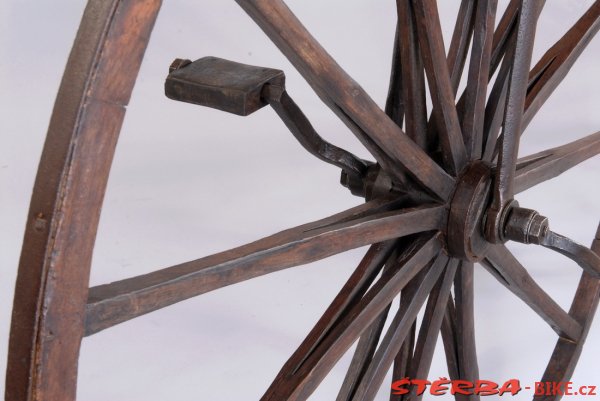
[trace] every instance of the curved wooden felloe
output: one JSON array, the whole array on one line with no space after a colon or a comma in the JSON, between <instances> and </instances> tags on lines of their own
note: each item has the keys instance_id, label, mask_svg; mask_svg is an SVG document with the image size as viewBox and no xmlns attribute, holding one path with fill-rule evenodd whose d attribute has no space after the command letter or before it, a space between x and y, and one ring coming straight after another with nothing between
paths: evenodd
<instances>
[{"instance_id":1,"label":"curved wooden felloe","mask_svg":"<svg viewBox=\"0 0 600 401\"><path fill-rule=\"evenodd\" d=\"M281 369L261 400L306 400L355 341L358 345L336 401L372 401L390 369L394 378L427 378L437 340L442 334L450 378L474 381L480 377L474 331L474 262L482 264L498 281L534 310L560 337L541 380L566 382L572 376L599 302L600 281L584 272L569 312L562 309L535 281L503 243L510 240L544 245L549 223L537 212L519 207L513 196L573 167L600 152L599 133L517 160L518 141L525 127L568 72L600 26L600 0L596 1L573 27L529 70L537 18L546 2L511 0L495 30L497 0L462 0L447 55L444 46L435 0L396 0L398 16L389 94L383 111L310 34L282 0L236 0L300 72L327 106L333 110L371 153L375 162L362 160L322 139L285 90L283 72L211 58L206 63L239 72L233 90L216 69L201 69L198 62L178 59L171 67L168 97L245 114L270 104L303 146L316 156L342 169L342 184L367 200L364 204L227 251L124 280L89 288L90 263L105 189L117 139L140 64L161 4L160 0L89 0L58 94L31 201L14 299L5 400L10 401L75 400L78 356L82 337L194 296L275 271L307 263L361 246L372 246L312 330ZM600 248L600 227L590 251L570 242L589 257L584 264L597 273ZM421 400L413 387L407 395L391 394L391 401ZM455 100L465 65L469 65L465 92ZM269 83L250 79L255 71L269 72ZM425 81L429 86L433 107L428 116ZM478 401L479 396L456 394L456 400ZM423 307L426 313L417 332L416 316ZM400 295L400 307L391 314L393 300ZM558 401L561 395L533 398ZM191 85L179 93L183 80ZM577 251L567 254L577 260ZM392 321L384 334L387 318Z\"/></svg>"},{"instance_id":2,"label":"curved wooden felloe","mask_svg":"<svg viewBox=\"0 0 600 401\"><path fill-rule=\"evenodd\" d=\"M75 400L78 351L83 333L91 258L102 202L115 147L127 105L160 4L158 0L131 1L127 0L92 0L88 4L71 53L56 101L33 192L19 267L13 310L5 397L7 401L42 400Z\"/></svg>"}]
</instances>

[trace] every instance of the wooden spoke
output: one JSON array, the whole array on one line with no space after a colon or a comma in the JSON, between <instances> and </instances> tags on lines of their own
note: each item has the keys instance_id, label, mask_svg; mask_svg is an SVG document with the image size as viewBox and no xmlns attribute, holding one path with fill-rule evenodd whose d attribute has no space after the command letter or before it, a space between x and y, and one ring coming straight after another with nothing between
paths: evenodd
<instances>
[{"instance_id":1,"label":"wooden spoke","mask_svg":"<svg viewBox=\"0 0 600 401\"><path fill-rule=\"evenodd\" d=\"M463 0L460 7L458 16L447 59L448 67L451 73L451 81L454 93L456 95L466 60L471 33L474 22L475 12L475 1ZM513 33L520 0L511 0L500 21L494 35L492 47L491 62L488 79L488 82L492 77L506 52L508 38ZM437 129L435 115L432 115L428 123L428 137L432 139ZM466 93L462 93L456 107L459 115L464 113L465 101ZM544 1L540 0L539 3L543 5Z\"/></svg>"},{"instance_id":2,"label":"wooden spoke","mask_svg":"<svg viewBox=\"0 0 600 401\"><path fill-rule=\"evenodd\" d=\"M501 62L504 66L503 71L500 72L494 83L494 86L486 107L483 143L486 146L484 154L484 160L492 160L492 156L485 156L489 153L493 153L496 149L494 149L497 133L500 129L504 115L504 109L508 84L508 78L514 55L514 44L516 36L516 25L518 18L518 12L521 0L511 0L504 12L499 23L494 32L488 77L488 82L491 80ZM464 114L466 99L466 89L457 103L457 109L460 115ZM539 0L535 2L536 6L536 14L539 16L545 4L545 0ZM488 141L493 143L491 146L487 145Z\"/></svg>"},{"instance_id":3,"label":"wooden spoke","mask_svg":"<svg viewBox=\"0 0 600 401\"><path fill-rule=\"evenodd\" d=\"M528 305L539 315L562 337L567 338L572 341L576 341L580 338L582 331L581 325L561 308L533 279L527 271L504 245L492 246L486 257L481 264L496 277L500 279L499 281Z\"/></svg>"},{"instance_id":4,"label":"wooden spoke","mask_svg":"<svg viewBox=\"0 0 600 401\"><path fill-rule=\"evenodd\" d=\"M522 2L520 10L514 57L511 69L504 120L502 145L500 149L499 159L493 187L493 201L487 214L486 237L493 242L499 242L502 237L500 223L502 211L513 198L514 192L514 179L520 132L530 64L537 17L535 1Z\"/></svg>"},{"instance_id":5,"label":"wooden spoke","mask_svg":"<svg viewBox=\"0 0 600 401\"><path fill-rule=\"evenodd\" d=\"M241 247L143 275L91 288L87 307L86 334L90 334L146 313L212 290L286 268L308 263L354 248L419 232L438 229L444 224L446 212L442 206L429 207L388 212L313 229L302 228L290 229ZM315 221L314 226L318 227L319 223Z\"/></svg>"},{"instance_id":6,"label":"wooden spoke","mask_svg":"<svg viewBox=\"0 0 600 401\"><path fill-rule=\"evenodd\" d=\"M472 382L479 380L479 371L476 351L474 325L474 268L473 263L462 261L455 278L455 284L454 288L455 292L457 350L459 373L460 378ZM479 400L479 395L472 395L467 398L472 401Z\"/></svg>"},{"instance_id":7,"label":"wooden spoke","mask_svg":"<svg viewBox=\"0 0 600 401\"><path fill-rule=\"evenodd\" d=\"M465 98L464 112L461 119L464 141L468 157L472 160L481 158L482 149L485 107L490 67L490 62L494 29L495 16L497 5L497 0L479 0L477 4L475 23L475 29L478 34L474 36Z\"/></svg>"},{"instance_id":8,"label":"wooden spoke","mask_svg":"<svg viewBox=\"0 0 600 401\"><path fill-rule=\"evenodd\" d=\"M514 40L517 36L514 30L509 40L510 44L495 81L488 99L485 110L483 137L484 138L482 159L491 162L495 158L497 149L498 135L502 126L510 73L511 63L514 53Z\"/></svg>"},{"instance_id":9,"label":"wooden spoke","mask_svg":"<svg viewBox=\"0 0 600 401\"><path fill-rule=\"evenodd\" d=\"M600 26L600 2L596 1L572 28L553 46L546 52L530 72L524 112L520 135L521 136L537 112L568 73L580 55L597 32ZM492 160L497 154L499 150L497 144L493 146L486 146L485 159ZM502 133L500 141L504 140Z\"/></svg>"},{"instance_id":10,"label":"wooden spoke","mask_svg":"<svg viewBox=\"0 0 600 401\"><path fill-rule=\"evenodd\" d=\"M600 299L600 280L584 273L581 278L572 304L569 313L582 327L582 332L580 338L575 342L562 338L558 340L547 367L542 377L541 381L546 382L568 382L572 375L581 353ZM599 224L591 249L598 254L600 254L600 226ZM548 397L535 396L533 401L543 401L541 400L558 401L562 397L558 394L557 395Z\"/></svg>"},{"instance_id":11,"label":"wooden spoke","mask_svg":"<svg viewBox=\"0 0 600 401\"><path fill-rule=\"evenodd\" d=\"M442 254L440 254L423 277L414 296L409 305L406 309L400 309L392 321L359 386L352 401L368 401L373 400L387 373L412 327L417 315L444 269L448 261L448 257Z\"/></svg>"},{"instance_id":12,"label":"wooden spoke","mask_svg":"<svg viewBox=\"0 0 600 401\"><path fill-rule=\"evenodd\" d=\"M401 93L405 109L405 127L407 135L417 143L422 149L426 149L428 141L427 134L427 115L425 85L423 65L417 37L416 26L413 9L411 1L397 1L398 27L398 41L400 56L403 61L399 67L404 85Z\"/></svg>"},{"instance_id":13,"label":"wooden spoke","mask_svg":"<svg viewBox=\"0 0 600 401\"><path fill-rule=\"evenodd\" d=\"M595 0L582 17L530 68L537 21L546 0L510 0L495 29L498 0L461 0L447 55L436 0L396 0L397 20L388 93L384 110L350 77L298 20L283 0L235 0L308 82L314 91L373 155L375 162L362 159L323 140L285 90L285 72L212 57L197 60L177 59L170 65L164 91L168 98L246 116L270 104L303 147L315 156L342 169L341 184L367 201L361 205L235 248L131 278L89 288L89 274L95 236L115 146L139 67L160 5L161 0L89 0L56 101L31 202L16 285L8 357L6 399L13 401L52 400L75 401L79 350L83 337L145 314L216 289L369 245L369 250L263 395L262 401L306 401L353 344L357 345L336 401L373 401L390 369L394 382L404 378L427 379L440 331L450 379L478 382L479 370L475 341L473 260L478 260L496 279L549 324L560 337L541 381L569 382L600 300L600 226L591 249L549 230L548 219L532 209L518 208L513 195L557 176L600 152L600 132L517 160L520 136L600 29L600 0ZM541 245L573 259L584 271L568 314L536 282L503 243L510 240ZM419 401L423 398L412 387L407 395L390 393L390 401ZM465 91L456 99L469 53L470 57ZM479 395L455 394L457 401L479 401ZM388 319L391 306L399 296L399 305L392 319ZM431 115L427 118L427 89L432 99ZM424 308L424 314L417 334L417 315ZM561 399L557 397L535 396L534 401Z\"/></svg>"},{"instance_id":14,"label":"wooden spoke","mask_svg":"<svg viewBox=\"0 0 600 401\"><path fill-rule=\"evenodd\" d=\"M396 381L408 376L413 360L413 355L416 332L416 321L414 321L411 326L400 348L393 361L392 376L392 381ZM424 277L427 272L423 269L402 291L400 295L400 304L398 313L404 315L410 306L420 285L422 282ZM390 401L398 400L402 397L397 396L392 393L390 396Z\"/></svg>"},{"instance_id":15,"label":"wooden spoke","mask_svg":"<svg viewBox=\"0 0 600 401\"><path fill-rule=\"evenodd\" d=\"M442 149L442 156L446 167L451 174L456 174L466 165L467 157L455 104L454 95L447 63L437 6L433 0L422 0L413 3L417 25L418 37L421 51L428 80L433 106L433 112L439 132L439 138Z\"/></svg>"},{"instance_id":16,"label":"wooden spoke","mask_svg":"<svg viewBox=\"0 0 600 401\"><path fill-rule=\"evenodd\" d=\"M336 399L336 401L350 401L353 397L360 382L363 377L376 349L388 315L389 311L391 305L388 305L369 327L360 337L349 368Z\"/></svg>"},{"instance_id":17,"label":"wooden spoke","mask_svg":"<svg viewBox=\"0 0 600 401\"><path fill-rule=\"evenodd\" d=\"M448 51L447 62L450 74L450 79L454 97L456 95L466 60L473 31L475 16L476 2L469 0L462 0L460 6L457 17L453 34Z\"/></svg>"},{"instance_id":18,"label":"wooden spoke","mask_svg":"<svg viewBox=\"0 0 600 401\"><path fill-rule=\"evenodd\" d=\"M417 342L414 353L413 360L415 361L411 367L411 371L408 377L415 378L424 378L428 377L438 337L446 311L453 283L459 261L453 258L449 262L444 275L438 282L429 297L421 325ZM405 396L404 401L422 400L422 395L417 395L414 390Z\"/></svg>"},{"instance_id":19,"label":"wooden spoke","mask_svg":"<svg viewBox=\"0 0 600 401\"><path fill-rule=\"evenodd\" d=\"M398 163L421 184L442 199L446 199L452 190L453 180L392 121L354 80L340 67L312 36L289 9L282 0L235 0L263 30L287 57L329 107L339 115L387 171L401 177L395 164L391 164L384 154Z\"/></svg>"},{"instance_id":20,"label":"wooden spoke","mask_svg":"<svg viewBox=\"0 0 600 401\"><path fill-rule=\"evenodd\" d=\"M93 0L88 2L66 66L50 123L32 195L15 289L6 378L6 400L75 400L78 359L84 324L83 320L93 248L113 154L135 81L160 5L160 1ZM41 75L46 63L40 58Z\"/></svg>"},{"instance_id":21,"label":"wooden spoke","mask_svg":"<svg viewBox=\"0 0 600 401\"><path fill-rule=\"evenodd\" d=\"M284 399L298 401L307 399L339 359L356 340L388 306L405 285L438 254L441 248L441 242L438 234L432 235L423 235L411 243L398 259L395 265L374 284L360 301L350 309L334 327L295 373L289 372L281 372L263 397L261 401L272 401Z\"/></svg>"},{"instance_id":22,"label":"wooden spoke","mask_svg":"<svg viewBox=\"0 0 600 401\"><path fill-rule=\"evenodd\" d=\"M373 244L361 262L314 327L297 350L286 363L281 370L283 372L295 372L313 351L323 338L340 318L345 311L358 302L372 283L384 264L388 259L395 245L396 241L388 241L387 243Z\"/></svg>"},{"instance_id":23,"label":"wooden spoke","mask_svg":"<svg viewBox=\"0 0 600 401\"><path fill-rule=\"evenodd\" d=\"M515 34L516 30L515 28L518 20L518 14L521 2L521 0L510 0L510 1L503 14L494 33L492 48L490 67L490 78L495 72L508 49L511 40L511 36ZM539 3L545 3L545 0L540 0Z\"/></svg>"},{"instance_id":24,"label":"wooden spoke","mask_svg":"<svg viewBox=\"0 0 600 401\"><path fill-rule=\"evenodd\" d=\"M494 74L507 50L510 42L512 41L511 36L516 34L516 27L522 0L511 0L497 26L496 30L494 34L492 55L491 56L490 78ZM536 0L535 2L536 14L539 18L539 16L545 6L546 0Z\"/></svg>"},{"instance_id":25,"label":"wooden spoke","mask_svg":"<svg viewBox=\"0 0 600 401\"><path fill-rule=\"evenodd\" d=\"M399 352L394 358L392 370L392 383L403 378L408 377L411 366L414 362L413 354L414 350L416 333L416 319L411 326L409 331L404 340ZM402 401L402 396L391 391L390 397L390 401Z\"/></svg>"},{"instance_id":26,"label":"wooden spoke","mask_svg":"<svg viewBox=\"0 0 600 401\"><path fill-rule=\"evenodd\" d=\"M402 95L404 84L401 71L402 61L400 46L400 25L397 23L394 43L390 79L385 108L385 113L395 122L398 127L402 127L405 110L405 103Z\"/></svg>"},{"instance_id":27,"label":"wooden spoke","mask_svg":"<svg viewBox=\"0 0 600 401\"><path fill-rule=\"evenodd\" d=\"M456 313L453 298L450 296L447 303L445 313L442 322L441 331L444 347L449 375L452 380L459 380L458 350L457 352L456 317Z\"/></svg>"},{"instance_id":28,"label":"wooden spoke","mask_svg":"<svg viewBox=\"0 0 600 401\"><path fill-rule=\"evenodd\" d=\"M549 49L532 70L530 74L530 82L525 103L525 111L521 131L524 130L547 99L562 81L576 61L600 28L600 0L596 0L586 12L562 38L553 46Z\"/></svg>"},{"instance_id":29,"label":"wooden spoke","mask_svg":"<svg viewBox=\"0 0 600 401\"><path fill-rule=\"evenodd\" d=\"M600 153L600 131L565 145L540 152L518 160L515 181L515 194L526 190L540 183L558 176L559 175L582 162Z\"/></svg>"}]
</instances>

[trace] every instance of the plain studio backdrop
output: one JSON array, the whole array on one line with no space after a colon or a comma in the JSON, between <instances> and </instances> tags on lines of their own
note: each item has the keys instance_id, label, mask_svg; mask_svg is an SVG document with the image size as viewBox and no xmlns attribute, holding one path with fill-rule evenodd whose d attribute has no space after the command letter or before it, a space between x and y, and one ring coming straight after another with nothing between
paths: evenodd
<instances>
[{"instance_id":1,"label":"plain studio backdrop","mask_svg":"<svg viewBox=\"0 0 600 401\"><path fill-rule=\"evenodd\" d=\"M132 97L109 180L94 254L91 286L137 275L240 245L278 231L352 207L362 201L339 185L339 169L321 162L303 150L273 111L267 107L246 118L166 99L162 84L174 57L195 59L211 55L249 64L283 69L287 75L287 89L324 138L365 158L370 157L345 126L326 108L285 58L234 1L200 0L192 1L166 1L160 13ZM79 400L257 400L327 306L365 252L364 247L308 265L287 270L215 291L117 326L82 341L78 393ZM13 291L29 200L51 110L61 76L84 6L84 1L5 0L0 3L0 194L0 366L5 366ZM396 18L394 1L340 0L316 1L288 0L289 6L320 42L382 107L385 102ZM475 321L481 378L498 382L517 377L525 387L540 379L557 337L546 323L477 264L475 280ZM597 131L600 126L600 38L592 43L529 127L520 148L521 156L563 144ZM599 159L594 159L517 197L522 206L536 209L550 218L551 228L589 246L600 218ZM538 282L567 310L580 276L580 269L568 259L538 246L508 245ZM549 1L539 21L533 62L572 25L593 1L578 0ZM600 322L595 322L573 379L576 385L599 385L597 365L600 354ZM315 400L333 400L350 359L349 354L341 360L314 396ZM440 10L447 47L459 1L441 1ZM440 340L429 379L447 376ZM533 393L525 389L516 399L529 399ZM388 396L387 383L377 398L384 401Z\"/></svg>"}]
</instances>

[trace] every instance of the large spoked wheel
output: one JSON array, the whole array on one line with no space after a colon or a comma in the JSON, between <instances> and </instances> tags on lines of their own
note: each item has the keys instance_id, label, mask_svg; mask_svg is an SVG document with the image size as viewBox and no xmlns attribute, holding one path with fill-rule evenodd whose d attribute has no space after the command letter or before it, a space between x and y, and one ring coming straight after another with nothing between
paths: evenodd
<instances>
[{"instance_id":1,"label":"large spoked wheel","mask_svg":"<svg viewBox=\"0 0 600 401\"><path fill-rule=\"evenodd\" d=\"M367 162L321 139L285 90L283 73L211 58L195 61L176 60L167 81L167 96L245 115L269 103L305 148L321 159L342 168L342 184L367 201L362 205L231 250L133 278L89 288L90 262L107 178L125 110L160 4L159 0L89 0L68 64L55 106L34 189L19 268L11 328L6 393L6 400L75 400L78 355L82 337L202 293L366 245L371 245L362 261L298 349L283 366L262 400L307 400L348 348L358 343L337 400L373 400L390 369L394 379L427 378L437 339L441 332L450 377L474 382L480 377L474 338L473 297L474 262L480 264L557 331L558 341L541 381L566 382L574 371L599 301L600 286L600 230L589 249L551 231L546 217L515 202L515 195L563 172L600 152L600 133L520 159L517 154L521 135L600 27L600 1L595 1L575 25L530 68L536 24L545 2L512 0L501 14L495 0L462 1L448 53L445 49L435 0L397 1L398 19L389 94L384 112L332 59L281 0L236 0L296 67L328 107L332 109L375 158ZM546 246L572 259L584 269L569 312L565 311L542 289L506 247L507 240ZM407 386L408 394L391 394L393 400L421 399L415 388ZM459 83L468 60L465 91L457 97ZM219 85L223 98L203 96ZM198 92L187 90L204 80L211 82ZM426 106L427 82L433 107L429 114ZM399 295L401 308L391 312L390 304ZM457 399L480 399L475 395L455 394ZM560 394L533 398L560 400ZM425 311L417 331L417 314Z\"/></svg>"}]
</instances>

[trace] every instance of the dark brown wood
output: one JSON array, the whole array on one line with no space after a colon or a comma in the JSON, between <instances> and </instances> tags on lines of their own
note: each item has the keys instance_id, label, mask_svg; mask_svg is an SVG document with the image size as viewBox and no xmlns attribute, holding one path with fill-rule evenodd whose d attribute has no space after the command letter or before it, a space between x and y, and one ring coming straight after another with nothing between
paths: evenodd
<instances>
[{"instance_id":1,"label":"dark brown wood","mask_svg":"<svg viewBox=\"0 0 600 401\"><path fill-rule=\"evenodd\" d=\"M512 35L516 35L516 28L521 0L510 0L510 1L497 25L494 35L492 47L490 73L493 74L499 66L501 61L505 55L511 40L510 38ZM539 3L545 3L545 0L538 0Z\"/></svg>"},{"instance_id":2,"label":"dark brown wood","mask_svg":"<svg viewBox=\"0 0 600 401\"><path fill-rule=\"evenodd\" d=\"M369 401L373 400L387 373L395 358L409 333L418 313L441 274L448 261L447 256L440 254L428 269L427 274L423 276L416 292L408 307L400 309L390 324L389 328L373 358L366 373L357 389L353 401Z\"/></svg>"},{"instance_id":3,"label":"dark brown wood","mask_svg":"<svg viewBox=\"0 0 600 401\"><path fill-rule=\"evenodd\" d=\"M487 213L486 236L490 242L498 243L503 241L502 220L507 209L514 196L514 179L523 112L528 81L528 77L537 22L537 7L535 1L522 1L519 13L519 21L517 26L515 50L511 70L506 103L501 146L499 156L498 166L495 177L492 203Z\"/></svg>"},{"instance_id":4,"label":"dark brown wood","mask_svg":"<svg viewBox=\"0 0 600 401\"><path fill-rule=\"evenodd\" d=\"M600 153L600 131L570 143L525 157L518 160L515 181L515 193L519 193L547 180L554 178L573 167L586 160Z\"/></svg>"},{"instance_id":5,"label":"dark brown wood","mask_svg":"<svg viewBox=\"0 0 600 401\"><path fill-rule=\"evenodd\" d=\"M472 37L475 18L476 1L468 0L462 0L459 9L452 38L449 47L447 59L448 66L450 73L450 79L454 95L456 96L464 68L469 48L469 44Z\"/></svg>"},{"instance_id":6,"label":"dark brown wood","mask_svg":"<svg viewBox=\"0 0 600 401\"><path fill-rule=\"evenodd\" d=\"M458 372L461 379L474 383L479 380L479 370L476 351L474 307L474 266L472 262L467 261L463 261L458 268L455 278L454 292L455 296L456 322L456 340L457 345L456 350L458 358ZM481 399L478 395L474 394L465 398L472 401Z\"/></svg>"},{"instance_id":7,"label":"dark brown wood","mask_svg":"<svg viewBox=\"0 0 600 401\"><path fill-rule=\"evenodd\" d=\"M483 137L483 150L482 159L489 162L493 161L497 154L498 135L502 126L508 88L510 69L511 71L511 61L514 55L516 32L513 30L512 36L508 38L508 49L504 58L488 99L485 110Z\"/></svg>"},{"instance_id":8,"label":"dark brown wood","mask_svg":"<svg viewBox=\"0 0 600 401\"><path fill-rule=\"evenodd\" d=\"M359 219L312 229L290 229L241 247L139 276L91 288L86 311L86 336L144 314L209 291L286 268L315 261L347 250L419 232L440 229L447 218L445 208L440 205L423 208L381 213Z\"/></svg>"},{"instance_id":9,"label":"dark brown wood","mask_svg":"<svg viewBox=\"0 0 600 401\"><path fill-rule=\"evenodd\" d=\"M591 323L596 312L600 298L600 280L592 277L584 272L581 278L573 301L569 313L582 327L582 331L579 340L575 342L563 338L559 338L541 380L542 382L550 381L557 382L570 380L580 356L586 339L590 329ZM598 254L600 254L600 226L599 224L591 249ZM557 401L562 397L558 394L553 397L542 397L538 396L534 397L534 401L541 401L542 399L550 401Z\"/></svg>"},{"instance_id":10,"label":"dark brown wood","mask_svg":"<svg viewBox=\"0 0 600 401\"><path fill-rule=\"evenodd\" d=\"M395 36L394 40L392 60L390 79L387 98L386 97L385 113L401 128L403 123L405 106L402 94L404 84L403 81L401 71L402 62L400 46L400 24L397 22Z\"/></svg>"},{"instance_id":11,"label":"dark brown wood","mask_svg":"<svg viewBox=\"0 0 600 401\"><path fill-rule=\"evenodd\" d=\"M525 110L521 129L524 130L544 103L562 81L576 61L600 28L600 1L596 0L586 12L558 42L548 50L532 70L530 74L530 84L525 102Z\"/></svg>"},{"instance_id":12,"label":"dark brown wood","mask_svg":"<svg viewBox=\"0 0 600 401\"><path fill-rule=\"evenodd\" d=\"M408 376L413 362L414 345L416 334L416 320L412 324L398 352L394 358L392 370L392 382L396 381ZM413 301L416 293L424 278L427 270L422 270L402 291L400 295L400 302L398 314L405 315ZM390 395L390 401L398 400L401 397L395 396L392 391Z\"/></svg>"},{"instance_id":13,"label":"dark brown wood","mask_svg":"<svg viewBox=\"0 0 600 401\"><path fill-rule=\"evenodd\" d=\"M483 262L483 266L487 268L499 281L528 305L539 315L562 337L575 341L581 336L582 329L580 324L566 313L532 278L527 271L504 245L498 245L491 248L487 256Z\"/></svg>"},{"instance_id":14,"label":"dark brown wood","mask_svg":"<svg viewBox=\"0 0 600 401\"><path fill-rule=\"evenodd\" d=\"M451 259L448 263L443 277L438 280L438 282L429 297L421 325L417 342L414 353L413 359L415 362L411 367L410 373L407 377L416 378L424 378L428 377L439 333L441 329L451 291L459 261L456 259ZM417 395L415 388L403 398L406 401L422 400L423 395Z\"/></svg>"},{"instance_id":15,"label":"dark brown wood","mask_svg":"<svg viewBox=\"0 0 600 401\"><path fill-rule=\"evenodd\" d=\"M243 64L215 57L205 57L179 67L170 72L165 82L165 95L171 99L218 109L227 112L243 116L251 114L268 104L267 100L262 97L263 87L267 84L284 87L285 83L285 76L283 71L279 70Z\"/></svg>"},{"instance_id":16,"label":"dark brown wood","mask_svg":"<svg viewBox=\"0 0 600 401\"><path fill-rule=\"evenodd\" d=\"M560 40L548 50L536 64L529 74L529 81L521 130L521 136L534 116L568 73L583 51L598 31L600 27L600 7L597 0L588 10ZM497 154L499 150L494 142L486 147L485 160L492 160ZM500 125L494 125L496 133ZM543 3L538 12L542 11Z\"/></svg>"},{"instance_id":17,"label":"dark brown wood","mask_svg":"<svg viewBox=\"0 0 600 401\"><path fill-rule=\"evenodd\" d=\"M487 86L489 77L491 56L497 0L479 0L476 7L475 30L478 34L474 36L466 90L464 112L461 119L462 132L468 157L472 160L481 159L485 110L485 102L487 95Z\"/></svg>"},{"instance_id":18,"label":"dark brown wood","mask_svg":"<svg viewBox=\"0 0 600 401\"><path fill-rule=\"evenodd\" d=\"M422 0L413 3L419 42L432 99L434 117L437 122L437 126L440 131L439 136L444 164L448 171L455 175L462 170L467 161L467 157L454 100L454 95L447 63L437 6L433 0Z\"/></svg>"},{"instance_id":19,"label":"dark brown wood","mask_svg":"<svg viewBox=\"0 0 600 401\"><path fill-rule=\"evenodd\" d=\"M497 0L461 1L447 56L435 0L397 0L397 21L388 94L384 112L317 42L281 0L236 0L296 67L320 97L361 141L376 160L363 160L323 140L286 91L284 72L207 57L193 62L178 58L171 64L165 90L171 98L247 116L269 103L300 143L311 155L342 169L342 184L366 200L364 204L231 250L142 275L88 289L90 258L113 152L141 59L160 5L159 0L90 0L59 92L33 194L16 287L7 372L6 401L74 400L78 357L81 337L208 291L366 245L373 244L340 291L266 391L262 401L307 400L350 346L358 342L337 401L373 400L390 368L395 381L407 376L427 380L439 331L442 335L450 379L476 381L479 377L474 328L474 264L479 260L490 273L546 321L560 336L542 381L569 381L598 306L600 265L600 226L591 250L549 230L549 219L532 210L519 206L513 195L559 175L600 152L600 133L517 160L520 134L559 84L600 27L600 0L596 2L529 72L536 22L545 0L510 0L494 32ZM585 269L568 314L535 281L504 245L494 245L508 240L541 245L571 258ZM455 100L469 51L471 55L464 94ZM391 304L399 295L400 306L382 339ZM427 121L425 73L433 104L432 117ZM391 401L420 400L414 392L406 396L391 393ZM501 65L486 105L487 84ZM476 400L480 397L455 394L458 401ZM425 307L417 338L417 314Z\"/></svg>"},{"instance_id":20,"label":"dark brown wood","mask_svg":"<svg viewBox=\"0 0 600 401\"><path fill-rule=\"evenodd\" d=\"M289 400L306 400L343 354L370 325L392 301L401 290L441 249L441 240L438 234L431 236L422 236L413 242L399 258L395 268L378 280L361 300L350 310L324 339L296 373L292 376L280 376L271 386L263 397L262 401Z\"/></svg>"},{"instance_id":21,"label":"dark brown wood","mask_svg":"<svg viewBox=\"0 0 600 401\"><path fill-rule=\"evenodd\" d=\"M99 215L115 145L143 54L160 5L160 1L90 1L85 11L59 90L33 192L16 286L10 338L5 399L12 401L37 400L74 400L80 343L84 328L84 306L87 295L90 264Z\"/></svg>"},{"instance_id":22,"label":"dark brown wood","mask_svg":"<svg viewBox=\"0 0 600 401\"><path fill-rule=\"evenodd\" d=\"M319 320L302 343L282 368L278 377L281 376L293 375L332 328L347 311L358 302L373 282L384 264L390 260L390 256L396 244L392 241L391 242L376 244L372 245L361 262Z\"/></svg>"},{"instance_id":23,"label":"dark brown wood","mask_svg":"<svg viewBox=\"0 0 600 401\"><path fill-rule=\"evenodd\" d=\"M457 346L456 323L456 314L453 297L450 296L447 303L445 313L442 322L441 332L449 375L452 380L457 380L460 378L459 371L459 366ZM459 398L464 399L467 397L456 397Z\"/></svg>"},{"instance_id":24,"label":"dark brown wood","mask_svg":"<svg viewBox=\"0 0 600 401\"><path fill-rule=\"evenodd\" d=\"M348 401L352 400L357 388L363 377L376 349L387 318L391 304L387 306L378 317L373 321L368 329L361 335L356 347L351 363L335 401Z\"/></svg>"},{"instance_id":25,"label":"dark brown wood","mask_svg":"<svg viewBox=\"0 0 600 401\"><path fill-rule=\"evenodd\" d=\"M427 148L428 140L426 133L427 115L424 73L420 50L417 38L415 18L411 1L397 1L398 27L398 39L399 51L402 62L400 69L403 83L401 96L403 100L405 116L405 129L408 136L423 149Z\"/></svg>"},{"instance_id":26,"label":"dark brown wood","mask_svg":"<svg viewBox=\"0 0 600 401\"><path fill-rule=\"evenodd\" d=\"M263 30L286 56L328 106L344 121L382 165L392 169L391 174L399 168L390 166L386 159L381 156L382 152L398 163L421 184L443 199L449 196L454 181L392 121L354 80L342 69L310 34L281 0L235 0Z\"/></svg>"}]
</instances>

